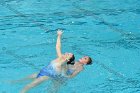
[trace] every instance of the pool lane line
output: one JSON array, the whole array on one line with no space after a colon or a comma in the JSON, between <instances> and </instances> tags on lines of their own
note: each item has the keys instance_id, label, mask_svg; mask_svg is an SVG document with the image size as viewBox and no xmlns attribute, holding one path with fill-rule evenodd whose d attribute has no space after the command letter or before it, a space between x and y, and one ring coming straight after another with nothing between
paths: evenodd
<instances>
[{"instance_id":1,"label":"pool lane line","mask_svg":"<svg viewBox=\"0 0 140 93\"><path fill-rule=\"evenodd\" d=\"M49 44L47 42L42 42L42 43L32 44L32 45L23 45L23 46L11 46L11 47L8 47L10 50L11 48L16 48L14 50L18 50L19 48L28 48L28 47L35 47L35 46L46 46L46 45L50 45L54 43L49 43ZM16 49L17 48L17 49Z\"/></svg>"},{"instance_id":2,"label":"pool lane line","mask_svg":"<svg viewBox=\"0 0 140 93\"><path fill-rule=\"evenodd\" d=\"M126 77L122 74L109 67L102 63L96 60L94 60L96 64L100 65L101 67L105 69L111 73L115 74L114 75L124 79L126 79Z\"/></svg>"},{"instance_id":3,"label":"pool lane line","mask_svg":"<svg viewBox=\"0 0 140 93\"><path fill-rule=\"evenodd\" d=\"M138 86L134 83L132 82L137 82L137 80L132 78L129 78L123 74L117 71L112 68L97 60L94 60L94 62L102 68L104 69L115 76L116 76L121 79L123 80L121 81L129 84L135 87L136 87ZM73 46L72 49L76 51L75 52L81 55L87 55L88 57L88 55L84 53L81 49L76 46ZM93 62L93 64L94 64L94 63Z\"/></svg>"},{"instance_id":4,"label":"pool lane line","mask_svg":"<svg viewBox=\"0 0 140 93\"><path fill-rule=\"evenodd\" d=\"M127 40L131 40L137 38L137 36L131 32L129 32L131 31L127 32L122 29L120 29L116 28L109 23L105 21L102 17L97 16L92 12L94 11L90 11L82 8L75 4L77 3L75 2L71 4L77 9L83 11L83 12L88 14L89 13L94 19L99 20L99 21L104 23L104 25L106 25L111 29L114 31L119 33L123 36L127 37ZM104 64L98 61L96 61L97 63L98 64L105 69L109 71L109 72L114 74L121 78L125 79L129 79L128 78L114 70L110 68Z\"/></svg>"},{"instance_id":5,"label":"pool lane line","mask_svg":"<svg viewBox=\"0 0 140 93\"><path fill-rule=\"evenodd\" d=\"M22 63L27 65L33 68L33 69L37 69L38 71L39 67L38 69L34 64L30 63L26 60L20 56L19 56L11 51L9 49L8 51L6 47L3 47L2 50L3 50L5 54L9 55L17 59L22 62Z\"/></svg>"},{"instance_id":6,"label":"pool lane line","mask_svg":"<svg viewBox=\"0 0 140 93\"><path fill-rule=\"evenodd\" d=\"M133 39L137 37L137 35L133 34L131 31L127 32L122 29L119 29L115 27L111 24L105 21L103 18L96 15L95 14L93 11L87 10L78 6L78 5L75 4L77 3L73 3L73 6L77 9L84 12L85 13L90 14L90 16L91 16L95 19L101 21L99 22L105 23L103 24L109 27L109 28L116 32L120 33L121 35L126 37L130 39Z\"/></svg>"},{"instance_id":7,"label":"pool lane line","mask_svg":"<svg viewBox=\"0 0 140 93\"><path fill-rule=\"evenodd\" d=\"M1 2L0 3L1 5L7 8L7 9L11 11L19 16L20 16L26 19L26 20L33 21L31 22L37 25L37 27L38 27L47 33L49 30L49 29L45 27L40 23L39 23L32 19L29 19L28 16L27 16L24 14L13 8L8 4L7 4L3 1Z\"/></svg>"},{"instance_id":8,"label":"pool lane line","mask_svg":"<svg viewBox=\"0 0 140 93\"><path fill-rule=\"evenodd\" d=\"M53 30L49 29L44 26L43 27L44 23L42 26L42 23L37 22L34 20L27 18L29 17L25 15L27 14L24 14L13 8L9 5L7 4L3 1L4 2L0 2L1 5L5 7L9 10L13 12L19 16L24 18L28 20L29 21L30 21L38 26L35 27L38 27L46 33L52 33L53 35L53 32L57 32L55 31L59 29L66 30L65 32L68 31L64 28L60 28L54 29Z\"/></svg>"},{"instance_id":9,"label":"pool lane line","mask_svg":"<svg viewBox=\"0 0 140 93\"><path fill-rule=\"evenodd\" d=\"M108 66L107 66L103 63L97 60L94 60L95 63L99 65L106 70L114 75L124 79L126 79L124 75L116 71ZM83 52L83 51L75 45L76 46L72 46L72 49L76 51L78 54L83 55L88 55L84 53Z\"/></svg>"},{"instance_id":10,"label":"pool lane line","mask_svg":"<svg viewBox=\"0 0 140 93\"><path fill-rule=\"evenodd\" d=\"M104 21L104 19L97 16L95 16L92 12L92 16L97 20L97 19L102 22L104 23L112 29L117 32L121 33L123 35L130 35L130 33L122 32L124 31L116 28L115 29L117 30L114 30L114 27L108 23L109 22ZM0 4L3 6L4 6L11 11L17 14L22 17L26 18L27 20L27 17L27 16L13 8L9 5L4 2ZM111 69L104 64L98 61L95 61L99 64L105 69L112 73L115 73L113 74L120 76L118 77L122 77L124 76L119 73L112 69ZM27 62L29 62L23 59L24 58L21 59L21 57L10 52L11 51L6 51L6 53L11 55L12 53L13 56L23 61ZM45 32L50 31L43 26L36 22L37 21L31 20L33 21L31 22L38 24L36 25L40 25L38 27L42 28L40 29L47 31ZM91 12L91 11L84 9L81 8L74 5L76 8L82 11L87 12ZM33 64L29 64L27 65L31 65ZM32 19L28 19L29 20L30 20ZM132 33L131 34L132 36Z\"/></svg>"},{"instance_id":11,"label":"pool lane line","mask_svg":"<svg viewBox=\"0 0 140 93\"><path fill-rule=\"evenodd\" d=\"M133 34L131 33L133 32L128 31L130 32L125 32L124 30L116 28L109 23L104 20L103 18L96 16L93 12L82 8L76 5L75 4L77 3L73 3L73 5L75 8L84 12L90 13L92 16L93 18L94 16L94 19L98 20L104 23L104 25L106 25L111 29L116 32L118 32L122 35L128 37L130 39L136 38L137 36ZM27 19L28 18L29 17L24 14L11 7L11 6L7 4L3 1L4 2L0 3L3 7L4 6L11 11L18 15ZM28 19L29 20L30 20L34 23L38 25L38 27L39 27L47 33L50 32L49 29L48 29L41 24L37 22L34 20Z\"/></svg>"},{"instance_id":12,"label":"pool lane line","mask_svg":"<svg viewBox=\"0 0 140 93\"><path fill-rule=\"evenodd\" d=\"M11 11L17 14L22 17L26 18L27 20L27 16L13 8L9 5L4 2L2 3L4 4L0 4L4 6ZM29 62L19 56L17 55L16 55L10 51L6 50L5 53L11 55L16 58L24 62L29 65L34 67L36 70L36 66L35 68L34 64L28 63ZM106 64L101 63L97 61L96 60L97 63L101 65L101 66L109 71L109 72L114 73L114 74L120 76L118 77L122 76L121 77L123 76L121 75L115 71L106 66L104 65ZM40 24L35 21L30 19L32 22L37 24L37 26L38 24L41 29L46 31L46 29L48 32L48 28L47 30L45 27L41 25L40 27ZM97 16L96 20L98 18ZM79 8L78 7L78 9L79 9ZM81 10L81 9L80 8L80 10ZM83 9L82 10L83 12ZM28 20L29 20L29 19L28 18ZM104 23L105 23L105 22L104 21ZM38 68L37 67L37 69L38 69Z\"/></svg>"}]
</instances>

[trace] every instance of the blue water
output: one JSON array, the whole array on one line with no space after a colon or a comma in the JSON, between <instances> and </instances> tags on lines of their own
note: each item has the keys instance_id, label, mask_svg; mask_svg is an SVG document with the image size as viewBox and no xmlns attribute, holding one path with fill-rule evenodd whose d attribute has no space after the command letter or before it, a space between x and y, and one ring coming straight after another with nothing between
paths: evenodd
<instances>
[{"instance_id":1,"label":"blue water","mask_svg":"<svg viewBox=\"0 0 140 93\"><path fill-rule=\"evenodd\" d=\"M9 81L19 79L28 76L28 75L38 71L56 57L55 47L56 39L56 30L59 28L65 30L62 39L62 48L63 52L71 52L75 54L77 60L85 55L90 55L93 59L95 63L91 66L85 66L85 70L73 79L68 80L66 84L59 89L58 93L140 93L140 61L139 63L140 55L140 0L1 0L0 3L0 93L18 93L29 82L13 83L9 83ZM50 85L50 80L33 89L28 93L47 93L48 87Z\"/></svg>"}]
</instances>

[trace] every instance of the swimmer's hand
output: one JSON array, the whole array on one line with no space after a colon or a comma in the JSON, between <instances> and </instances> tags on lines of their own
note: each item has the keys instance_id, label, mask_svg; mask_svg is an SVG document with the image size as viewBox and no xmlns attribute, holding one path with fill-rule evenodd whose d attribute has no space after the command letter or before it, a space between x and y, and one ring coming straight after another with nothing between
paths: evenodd
<instances>
[{"instance_id":1,"label":"swimmer's hand","mask_svg":"<svg viewBox=\"0 0 140 93\"><path fill-rule=\"evenodd\" d=\"M62 30L58 29L57 34L59 36L61 36L63 32Z\"/></svg>"}]
</instances>

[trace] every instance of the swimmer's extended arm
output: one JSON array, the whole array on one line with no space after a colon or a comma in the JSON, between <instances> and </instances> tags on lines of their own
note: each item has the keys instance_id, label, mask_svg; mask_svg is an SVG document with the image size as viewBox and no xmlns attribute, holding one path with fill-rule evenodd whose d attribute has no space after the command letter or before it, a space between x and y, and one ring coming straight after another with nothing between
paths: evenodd
<instances>
[{"instance_id":1,"label":"swimmer's extended arm","mask_svg":"<svg viewBox=\"0 0 140 93\"><path fill-rule=\"evenodd\" d=\"M62 30L58 30L57 33L57 37L56 48L57 56L60 58L62 56L61 49L61 42Z\"/></svg>"}]
</instances>

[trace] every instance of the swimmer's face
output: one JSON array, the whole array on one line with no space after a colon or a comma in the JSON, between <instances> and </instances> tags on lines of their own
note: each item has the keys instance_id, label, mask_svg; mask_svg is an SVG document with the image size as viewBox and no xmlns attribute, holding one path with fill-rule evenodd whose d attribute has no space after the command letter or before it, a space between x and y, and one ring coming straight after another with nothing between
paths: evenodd
<instances>
[{"instance_id":1,"label":"swimmer's face","mask_svg":"<svg viewBox=\"0 0 140 93\"><path fill-rule=\"evenodd\" d=\"M82 64L87 64L89 60L89 57L87 56L82 57L80 60L79 58L79 62L84 63Z\"/></svg>"},{"instance_id":2,"label":"swimmer's face","mask_svg":"<svg viewBox=\"0 0 140 93\"><path fill-rule=\"evenodd\" d=\"M64 56L69 59L72 58L73 54L71 53L65 53Z\"/></svg>"}]
</instances>

